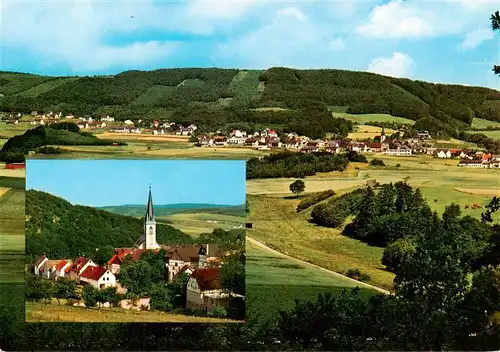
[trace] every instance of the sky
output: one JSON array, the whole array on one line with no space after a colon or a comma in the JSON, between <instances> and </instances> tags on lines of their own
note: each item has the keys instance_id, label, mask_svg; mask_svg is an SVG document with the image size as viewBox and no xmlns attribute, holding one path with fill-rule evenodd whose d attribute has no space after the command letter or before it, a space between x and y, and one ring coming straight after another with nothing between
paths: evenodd
<instances>
[{"instance_id":1,"label":"sky","mask_svg":"<svg viewBox=\"0 0 500 352\"><path fill-rule=\"evenodd\" d=\"M246 195L246 178L245 161L188 160L27 160L26 171L26 188L47 192L65 199L71 203L96 207L100 206L134 204L147 205L149 185L151 185L153 205L161 205L183 203L198 203L224 205L241 205L245 203Z\"/></svg>"},{"instance_id":2,"label":"sky","mask_svg":"<svg viewBox=\"0 0 500 352\"><path fill-rule=\"evenodd\" d=\"M417 0L297 1L219 0L215 1L165 0L118 1L88 0L0 0L1 21L0 28L0 70L55 75L87 75L112 74L131 69L144 70L179 67L208 67L262 69L277 66L304 68L335 68L371 72L434 82L484 86L500 89L500 78L493 75L492 66L500 63L500 33L492 32L489 19L492 13L500 8L498 0L452 0L430 1Z\"/></svg>"}]
</instances>

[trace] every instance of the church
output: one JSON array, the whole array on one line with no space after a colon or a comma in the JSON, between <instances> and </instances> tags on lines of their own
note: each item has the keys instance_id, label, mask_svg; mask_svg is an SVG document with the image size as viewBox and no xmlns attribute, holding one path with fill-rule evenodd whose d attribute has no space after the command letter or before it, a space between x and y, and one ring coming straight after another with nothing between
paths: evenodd
<instances>
[{"instance_id":1,"label":"church","mask_svg":"<svg viewBox=\"0 0 500 352\"><path fill-rule=\"evenodd\" d=\"M135 247L139 249L143 249L147 250L152 249L159 249L160 247L156 240L156 223L155 218L152 198L151 187L149 187L149 193L147 206L144 225L144 232L135 243Z\"/></svg>"}]
</instances>

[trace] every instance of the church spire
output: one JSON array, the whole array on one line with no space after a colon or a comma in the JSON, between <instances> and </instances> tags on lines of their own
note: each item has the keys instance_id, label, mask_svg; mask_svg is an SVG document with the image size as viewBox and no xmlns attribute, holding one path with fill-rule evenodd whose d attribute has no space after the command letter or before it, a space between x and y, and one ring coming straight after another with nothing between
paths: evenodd
<instances>
[{"instance_id":1,"label":"church spire","mask_svg":"<svg viewBox=\"0 0 500 352\"><path fill-rule=\"evenodd\" d=\"M155 221L153 205L152 199L151 186L149 186L149 195L148 199L147 210L146 214L145 219L146 222L153 221Z\"/></svg>"}]
</instances>

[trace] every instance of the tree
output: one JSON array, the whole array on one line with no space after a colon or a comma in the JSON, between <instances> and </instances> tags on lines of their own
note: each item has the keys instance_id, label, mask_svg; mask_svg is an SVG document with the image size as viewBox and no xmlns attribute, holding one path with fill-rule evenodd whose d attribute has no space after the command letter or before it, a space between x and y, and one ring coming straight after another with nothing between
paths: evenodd
<instances>
[{"instance_id":1,"label":"tree","mask_svg":"<svg viewBox=\"0 0 500 352\"><path fill-rule=\"evenodd\" d=\"M72 280L65 278L58 278L58 279L55 284L55 288L54 295L58 301L59 305L61 299L68 299L77 298L78 296L76 292L76 282Z\"/></svg>"},{"instance_id":2,"label":"tree","mask_svg":"<svg viewBox=\"0 0 500 352\"><path fill-rule=\"evenodd\" d=\"M491 15L491 25L493 30L495 31L500 29L500 12L498 11L495 12L495 13ZM493 69L494 73L500 75L500 65L495 65Z\"/></svg>"},{"instance_id":3,"label":"tree","mask_svg":"<svg viewBox=\"0 0 500 352\"><path fill-rule=\"evenodd\" d=\"M148 262L143 260L139 260L139 261L127 263L122 265L120 269L120 278L121 284L127 288L129 293L138 294L148 292L153 283L153 269Z\"/></svg>"},{"instance_id":4,"label":"tree","mask_svg":"<svg viewBox=\"0 0 500 352\"><path fill-rule=\"evenodd\" d=\"M115 251L113 247L108 245L97 249L94 255L94 261L98 264L102 266L103 265L115 254Z\"/></svg>"},{"instance_id":5,"label":"tree","mask_svg":"<svg viewBox=\"0 0 500 352\"><path fill-rule=\"evenodd\" d=\"M86 285L83 289L82 296L86 308L93 307L98 303L99 293L98 295L98 290L93 286L89 284L90 285Z\"/></svg>"},{"instance_id":6,"label":"tree","mask_svg":"<svg viewBox=\"0 0 500 352\"><path fill-rule=\"evenodd\" d=\"M305 190L305 183L301 180L297 180L290 184L290 191L295 194L297 196Z\"/></svg>"},{"instance_id":7,"label":"tree","mask_svg":"<svg viewBox=\"0 0 500 352\"><path fill-rule=\"evenodd\" d=\"M243 295L245 294L245 272L244 257L242 253L236 253L225 259L222 265L221 270L221 283L224 289L230 292Z\"/></svg>"}]
</instances>

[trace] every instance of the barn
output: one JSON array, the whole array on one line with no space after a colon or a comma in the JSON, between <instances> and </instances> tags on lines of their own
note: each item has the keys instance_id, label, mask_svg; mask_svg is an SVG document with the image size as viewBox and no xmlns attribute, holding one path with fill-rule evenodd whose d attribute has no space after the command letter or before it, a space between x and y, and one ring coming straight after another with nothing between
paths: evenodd
<instances>
[{"instance_id":1,"label":"barn","mask_svg":"<svg viewBox=\"0 0 500 352\"><path fill-rule=\"evenodd\" d=\"M25 168L25 164L24 162L22 163L6 163L5 166L6 169L21 169Z\"/></svg>"}]
</instances>

